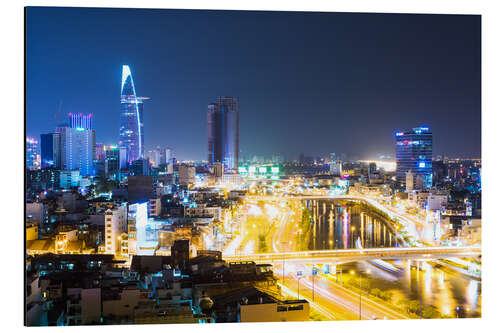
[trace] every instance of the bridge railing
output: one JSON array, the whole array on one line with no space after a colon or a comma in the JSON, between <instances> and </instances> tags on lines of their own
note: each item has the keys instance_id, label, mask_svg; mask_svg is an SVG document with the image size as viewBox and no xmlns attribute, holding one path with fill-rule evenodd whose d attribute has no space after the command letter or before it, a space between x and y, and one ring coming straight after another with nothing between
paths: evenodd
<instances>
[{"instance_id":1,"label":"bridge railing","mask_svg":"<svg viewBox=\"0 0 500 333\"><path fill-rule=\"evenodd\" d=\"M410 248L382 248L360 249L323 250L287 252L264 253L260 253L236 256L228 256L226 258L246 260L265 260L292 259L308 258L308 259L333 257L338 258L344 257L361 256L374 257L415 255L443 255L450 254L468 256L481 254L481 248L475 247L430 247L428 248L416 247Z\"/></svg>"}]
</instances>

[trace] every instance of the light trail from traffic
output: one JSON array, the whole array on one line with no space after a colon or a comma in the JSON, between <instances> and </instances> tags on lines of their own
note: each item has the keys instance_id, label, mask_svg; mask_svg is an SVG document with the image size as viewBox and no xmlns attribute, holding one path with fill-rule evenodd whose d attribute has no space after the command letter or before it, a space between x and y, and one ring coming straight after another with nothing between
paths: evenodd
<instances>
[{"instance_id":1,"label":"light trail from traffic","mask_svg":"<svg viewBox=\"0 0 500 333\"><path fill-rule=\"evenodd\" d=\"M257 263L271 263L275 274L281 281L283 293L289 296L297 296L297 282L300 282L300 297L308 300L313 308L324 317L325 311L337 320L355 320L359 318L360 295L342 286L328 274L320 274L316 276L314 290L314 302L312 298L312 275L306 275L297 280L297 270L305 271L312 270L313 264L328 265L368 262L367 259L404 259L417 260L423 263L439 258L450 258L477 257L481 255L481 247L424 246L412 247L314 250L296 251L298 237L301 231L299 223L304 200L346 200L364 202L387 214L390 218L398 220L417 239L421 239L418 230L427 222L405 216L391 207L387 207L373 198L352 195L270 196L250 196L245 199L243 206L252 211L245 227L249 230L237 246L232 245L233 255L224 250L224 260L229 261L253 261ZM371 297L367 298L361 294L362 319L398 319L409 318L402 313L386 307ZM450 301L451 293L446 282L446 289L439 294L439 302L442 306L442 313L446 315L445 307L452 308L456 302ZM263 233L269 234L271 238L266 240L268 250L259 253L252 240ZM429 268L423 271L423 286L426 297L431 293L431 277ZM471 300L478 296L473 291L478 289L471 288ZM398 275L403 271L397 270L394 274ZM375 270L380 269L372 265Z\"/></svg>"}]
</instances>

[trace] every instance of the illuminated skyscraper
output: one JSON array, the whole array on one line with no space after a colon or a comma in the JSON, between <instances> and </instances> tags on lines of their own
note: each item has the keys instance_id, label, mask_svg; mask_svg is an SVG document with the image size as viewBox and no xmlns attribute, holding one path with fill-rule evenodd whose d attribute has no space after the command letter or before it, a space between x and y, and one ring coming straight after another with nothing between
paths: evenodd
<instances>
[{"instance_id":1,"label":"illuminated skyscraper","mask_svg":"<svg viewBox=\"0 0 500 333\"><path fill-rule=\"evenodd\" d=\"M96 156L95 145L95 132L92 128L92 114L87 115L83 114L75 114L69 113L69 121L67 126L61 126L56 129L56 132L60 134L61 142L61 170L74 170L79 169L80 176L85 176L94 175L94 161Z\"/></svg>"},{"instance_id":2,"label":"illuminated skyscraper","mask_svg":"<svg viewBox=\"0 0 500 333\"><path fill-rule=\"evenodd\" d=\"M406 183L407 172L410 171L416 177L421 176L423 179L423 187L426 189L432 187L432 134L428 127L417 127L410 131L399 131L395 133L396 143L396 161L397 165L396 170L396 175L398 183L404 186Z\"/></svg>"},{"instance_id":3,"label":"illuminated skyscraper","mask_svg":"<svg viewBox=\"0 0 500 333\"><path fill-rule=\"evenodd\" d=\"M105 152L104 147L105 147L103 143L97 142L96 143L96 160L104 160L105 158Z\"/></svg>"},{"instance_id":4,"label":"illuminated skyscraper","mask_svg":"<svg viewBox=\"0 0 500 333\"><path fill-rule=\"evenodd\" d=\"M105 173L106 177L115 180L120 180L120 149L116 146L104 146L105 160Z\"/></svg>"},{"instance_id":5,"label":"illuminated skyscraper","mask_svg":"<svg viewBox=\"0 0 500 333\"><path fill-rule=\"evenodd\" d=\"M27 137L26 140L26 168L31 170L38 169L39 165L38 160L38 142L37 140L33 138Z\"/></svg>"},{"instance_id":6,"label":"illuminated skyscraper","mask_svg":"<svg viewBox=\"0 0 500 333\"><path fill-rule=\"evenodd\" d=\"M238 99L231 97L218 97L217 102L208 105L207 121L208 123L208 162L211 164L218 162L223 163L227 170L237 170L238 166L239 142L239 122Z\"/></svg>"},{"instance_id":7,"label":"illuminated skyscraper","mask_svg":"<svg viewBox=\"0 0 500 333\"><path fill-rule=\"evenodd\" d=\"M148 99L144 97L137 97L134 83L130 69L128 65L124 65L122 68L121 95L120 123L119 138L119 146L126 148L126 159L128 163L138 159L144 157L144 143L143 120L143 100Z\"/></svg>"},{"instance_id":8,"label":"illuminated skyscraper","mask_svg":"<svg viewBox=\"0 0 500 333\"><path fill-rule=\"evenodd\" d=\"M41 134L41 167L44 168L52 167L58 169L60 168L61 162L61 158L60 154L61 150L61 138L60 133L51 133L47 134Z\"/></svg>"}]
</instances>

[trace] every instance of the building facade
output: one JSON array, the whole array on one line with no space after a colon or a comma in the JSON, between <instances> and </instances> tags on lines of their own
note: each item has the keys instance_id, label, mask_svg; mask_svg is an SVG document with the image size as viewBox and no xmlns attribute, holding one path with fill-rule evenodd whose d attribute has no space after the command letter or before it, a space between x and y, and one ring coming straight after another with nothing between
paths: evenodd
<instances>
[{"instance_id":1,"label":"building facade","mask_svg":"<svg viewBox=\"0 0 500 333\"><path fill-rule=\"evenodd\" d=\"M180 185L185 186L193 185L195 182L196 168L193 166L183 164L179 166L178 177L179 186Z\"/></svg>"},{"instance_id":2,"label":"building facade","mask_svg":"<svg viewBox=\"0 0 500 333\"><path fill-rule=\"evenodd\" d=\"M148 99L143 97L137 97L134 83L131 71L128 65L124 65L122 68L121 95L120 119L119 140L119 146L126 148L126 159L128 163L138 159L144 156L144 143L143 120L143 100Z\"/></svg>"},{"instance_id":3,"label":"building facade","mask_svg":"<svg viewBox=\"0 0 500 333\"><path fill-rule=\"evenodd\" d=\"M123 204L113 209L108 209L105 214L105 253L114 255L121 252L121 248L120 246L121 242L121 234L127 232L127 204Z\"/></svg>"},{"instance_id":4,"label":"building facade","mask_svg":"<svg viewBox=\"0 0 500 333\"><path fill-rule=\"evenodd\" d=\"M56 132L60 134L61 140L61 170L71 170L80 169L80 176L89 176L94 175L94 161L96 156L95 143L95 132L92 128L92 114L85 115L80 113L76 116L70 112L68 125L56 128Z\"/></svg>"},{"instance_id":5,"label":"building facade","mask_svg":"<svg viewBox=\"0 0 500 333\"><path fill-rule=\"evenodd\" d=\"M104 158L104 174L106 178L116 180L120 180L120 163L121 155L120 157L121 150L116 146L109 145L111 146L103 146Z\"/></svg>"},{"instance_id":6,"label":"building facade","mask_svg":"<svg viewBox=\"0 0 500 333\"><path fill-rule=\"evenodd\" d=\"M396 176L398 183L402 186L406 186L406 176L409 170L416 177L420 175L423 179L424 188L428 188L432 187L432 134L428 127L418 127L413 129L410 131L399 131L395 133L396 143Z\"/></svg>"},{"instance_id":7,"label":"building facade","mask_svg":"<svg viewBox=\"0 0 500 333\"><path fill-rule=\"evenodd\" d=\"M47 134L41 134L41 168L47 168L52 167L58 169L61 167L61 138L60 133L51 133Z\"/></svg>"},{"instance_id":8,"label":"building facade","mask_svg":"<svg viewBox=\"0 0 500 333\"><path fill-rule=\"evenodd\" d=\"M59 181L60 179L60 185L59 183L60 188L65 189L69 189L73 187L78 187L79 185L80 175L80 171L78 170L65 170L60 172Z\"/></svg>"},{"instance_id":9,"label":"building facade","mask_svg":"<svg viewBox=\"0 0 500 333\"><path fill-rule=\"evenodd\" d=\"M98 160L100 161L105 159L105 146L104 144L100 142L96 142L96 160Z\"/></svg>"},{"instance_id":10,"label":"building facade","mask_svg":"<svg viewBox=\"0 0 500 333\"><path fill-rule=\"evenodd\" d=\"M238 166L239 146L239 120L238 99L231 97L218 97L217 102L208 105L207 121L208 123L208 162L211 164L218 162L223 163L227 170L237 170Z\"/></svg>"},{"instance_id":11,"label":"building facade","mask_svg":"<svg viewBox=\"0 0 500 333\"><path fill-rule=\"evenodd\" d=\"M152 176L129 176L128 179L127 189L128 191L128 200L131 204L136 203L143 202L147 202L154 197L154 184Z\"/></svg>"},{"instance_id":12,"label":"building facade","mask_svg":"<svg viewBox=\"0 0 500 333\"><path fill-rule=\"evenodd\" d=\"M38 159L38 151L39 147L38 142L37 140L33 138L27 137L26 140L26 168L32 170L38 169L39 168Z\"/></svg>"}]
</instances>

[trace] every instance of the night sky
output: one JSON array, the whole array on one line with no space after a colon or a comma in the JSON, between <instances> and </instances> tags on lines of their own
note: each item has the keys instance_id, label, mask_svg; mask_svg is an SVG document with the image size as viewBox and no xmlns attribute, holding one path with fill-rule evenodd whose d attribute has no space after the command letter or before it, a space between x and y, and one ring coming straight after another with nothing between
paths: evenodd
<instances>
[{"instance_id":1,"label":"night sky","mask_svg":"<svg viewBox=\"0 0 500 333\"><path fill-rule=\"evenodd\" d=\"M36 136L53 131L57 123L58 106L62 100L61 122L69 112L93 112L97 141L115 145L118 140L120 101L121 65L130 64L138 95L150 97L144 107L144 128L146 149L159 145L172 147L178 159L207 159L206 108L219 95L240 97L240 149L243 156L280 154L296 159L301 152L314 156L323 156L330 152L344 153L353 158L373 158L380 154L395 154L394 131L423 125L431 127L434 137L434 154L462 157L481 157L481 16L451 15L414 15L270 12L57 8L27 8L27 106L26 115L27 135Z\"/></svg>"}]
</instances>

